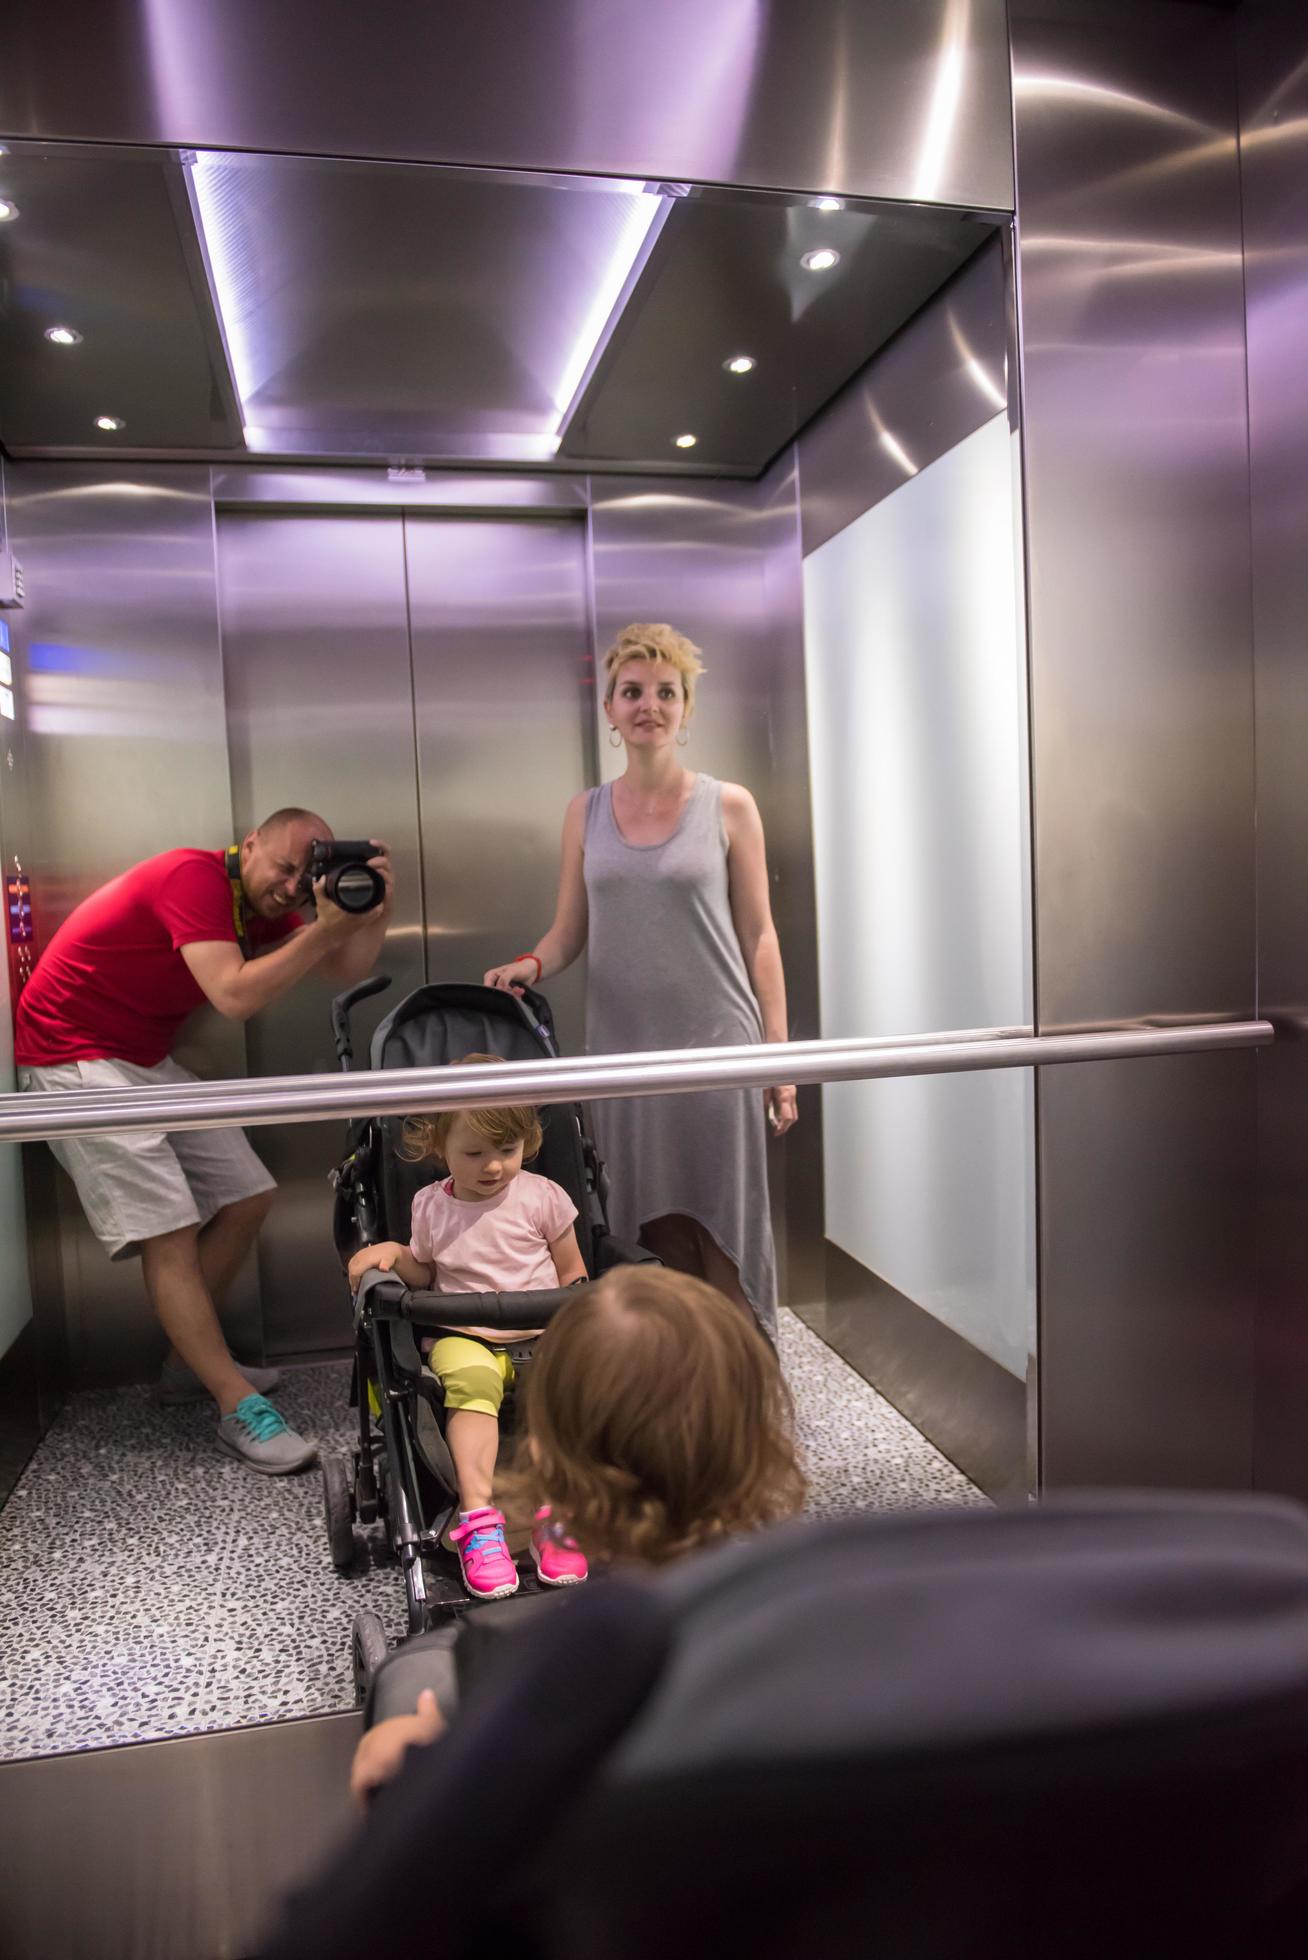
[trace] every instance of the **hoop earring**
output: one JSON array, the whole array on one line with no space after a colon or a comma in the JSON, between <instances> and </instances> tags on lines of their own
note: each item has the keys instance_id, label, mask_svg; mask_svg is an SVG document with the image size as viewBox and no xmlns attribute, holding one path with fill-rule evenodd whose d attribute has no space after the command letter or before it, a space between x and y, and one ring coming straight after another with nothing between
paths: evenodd
<instances>
[{"instance_id":1,"label":"hoop earring","mask_svg":"<svg viewBox=\"0 0 1308 1960\"><path fill-rule=\"evenodd\" d=\"M675 739L678 746L684 747L688 745L689 739L688 729L682 728L679 731Z\"/></svg>"},{"instance_id":2,"label":"hoop earring","mask_svg":"<svg viewBox=\"0 0 1308 1960\"><path fill-rule=\"evenodd\" d=\"M615 749L622 746L622 738L619 732L613 724L609 724L609 745Z\"/></svg>"}]
</instances>

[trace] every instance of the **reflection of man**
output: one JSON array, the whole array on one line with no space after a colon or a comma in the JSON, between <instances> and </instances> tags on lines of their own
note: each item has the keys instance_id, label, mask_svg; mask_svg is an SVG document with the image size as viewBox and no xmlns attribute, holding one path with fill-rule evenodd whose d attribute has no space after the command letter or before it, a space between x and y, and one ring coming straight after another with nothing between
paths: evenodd
<instances>
[{"instance_id":1,"label":"reflection of man","mask_svg":"<svg viewBox=\"0 0 1308 1960\"><path fill-rule=\"evenodd\" d=\"M193 1081L168 1053L183 1022L206 998L229 1019L245 1021L315 970L346 986L364 978L380 955L394 882L384 845L372 862L386 883L385 902L367 914L346 914L315 885L316 918L305 925L295 910L313 841L333 836L318 816L294 807L278 811L230 852L179 848L143 862L91 895L59 928L19 1000L15 1043L20 1085L31 1090L81 1090ZM314 1447L292 1431L266 1397L277 1373L238 1365L227 1349L214 1306L246 1257L271 1203L274 1182L239 1129L63 1138L50 1146L75 1181L88 1221L113 1259L141 1254L146 1293L173 1346L160 1388L168 1400L210 1392L219 1405L219 1446L264 1473L292 1472L314 1461Z\"/></svg>"}]
</instances>

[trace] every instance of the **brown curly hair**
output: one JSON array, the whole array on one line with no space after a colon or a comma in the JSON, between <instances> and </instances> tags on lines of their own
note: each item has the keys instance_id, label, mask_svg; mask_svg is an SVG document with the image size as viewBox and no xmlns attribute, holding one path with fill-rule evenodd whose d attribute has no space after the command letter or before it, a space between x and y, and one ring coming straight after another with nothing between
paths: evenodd
<instances>
[{"instance_id":1,"label":"brown curly hair","mask_svg":"<svg viewBox=\"0 0 1308 1960\"><path fill-rule=\"evenodd\" d=\"M454 1121L462 1115L475 1132L500 1150L522 1140L524 1161L534 1158L542 1148L543 1134L538 1111L529 1105L494 1109L445 1110L431 1116L412 1116L405 1120L397 1154L411 1163L433 1162L445 1164L444 1151ZM505 1058L485 1053L469 1053L450 1065L502 1064Z\"/></svg>"},{"instance_id":2,"label":"brown curly hair","mask_svg":"<svg viewBox=\"0 0 1308 1960\"><path fill-rule=\"evenodd\" d=\"M744 1312L707 1283L657 1266L627 1266L614 1269L560 1310L545 1331L525 1380L525 1446L507 1482L511 1501L534 1509L548 1503L556 1526L573 1536L591 1558L661 1564L697 1547L790 1516L801 1508L806 1486L794 1452L792 1403L774 1351Z\"/></svg>"}]
</instances>

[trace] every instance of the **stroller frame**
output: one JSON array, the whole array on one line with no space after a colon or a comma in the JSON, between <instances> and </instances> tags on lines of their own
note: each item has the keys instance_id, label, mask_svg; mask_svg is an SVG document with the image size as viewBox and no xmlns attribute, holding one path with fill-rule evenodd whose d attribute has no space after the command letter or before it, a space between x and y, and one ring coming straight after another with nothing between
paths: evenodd
<instances>
[{"instance_id":1,"label":"stroller frame","mask_svg":"<svg viewBox=\"0 0 1308 1960\"><path fill-rule=\"evenodd\" d=\"M572 1296L572 1288L513 1293L452 1294L410 1290L396 1275L366 1272L353 1301L355 1355L351 1399L358 1412L358 1433L352 1461L324 1452L321 1461L326 1526L333 1563L345 1575L365 1561L399 1563L405 1588L408 1638L463 1616L473 1602L450 1570L458 1561L441 1542L459 1507L452 1477L439 1473L418 1446L419 1403L425 1402L439 1431L444 1400L439 1383L423 1365L414 1334L461 1324L511 1329L543 1326ZM355 1248L400 1234L383 1214L382 1173L388 1142L378 1119L367 1119L351 1132L353 1147L331 1177L336 1191L336 1242L344 1261ZM579 1140L583 1205L576 1223L592 1279L616 1264L659 1263L645 1248L617 1241L607 1229L605 1174L576 1104L550 1105L553 1121L574 1125ZM549 1005L530 990L521 997L494 993L494 1013L520 1026L542 1056L557 1056ZM369 1610L355 1615L352 1638L356 1694L361 1702L389 1646L379 1616ZM334 999L331 1014L337 1057L343 1072L354 1065L349 1015L356 1005L390 987L389 977L376 976ZM456 986L418 989L419 994L443 993L462 1006L493 990ZM530 1346L509 1348L516 1366L529 1364ZM443 1588L429 1583L428 1567L451 1574ZM512 1415L512 1393L502 1414Z\"/></svg>"}]
</instances>

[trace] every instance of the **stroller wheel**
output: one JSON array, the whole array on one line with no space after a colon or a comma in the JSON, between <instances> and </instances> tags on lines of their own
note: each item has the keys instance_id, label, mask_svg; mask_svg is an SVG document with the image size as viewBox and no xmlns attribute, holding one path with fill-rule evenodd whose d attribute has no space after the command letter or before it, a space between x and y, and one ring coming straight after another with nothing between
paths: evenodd
<instances>
[{"instance_id":1,"label":"stroller wheel","mask_svg":"<svg viewBox=\"0 0 1308 1960\"><path fill-rule=\"evenodd\" d=\"M353 1568L359 1552L361 1535L354 1530L354 1508L349 1467L340 1455L325 1453L321 1459L325 1520L332 1560L338 1571L347 1572Z\"/></svg>"},{"instance_id":2,"label":"stroller wheel","mask_svg":"<svg viewBox=\"0 0 1308 1960\"><path fill-rule=\"evenodd\" d=\"M364 1703L372 1678L388 1654L388 1644L381 1620L375 1612L364 1610L355 1615L352 1626L352 1660L356 1700L360 1706Z\"/></svg>"}]
</instances>

